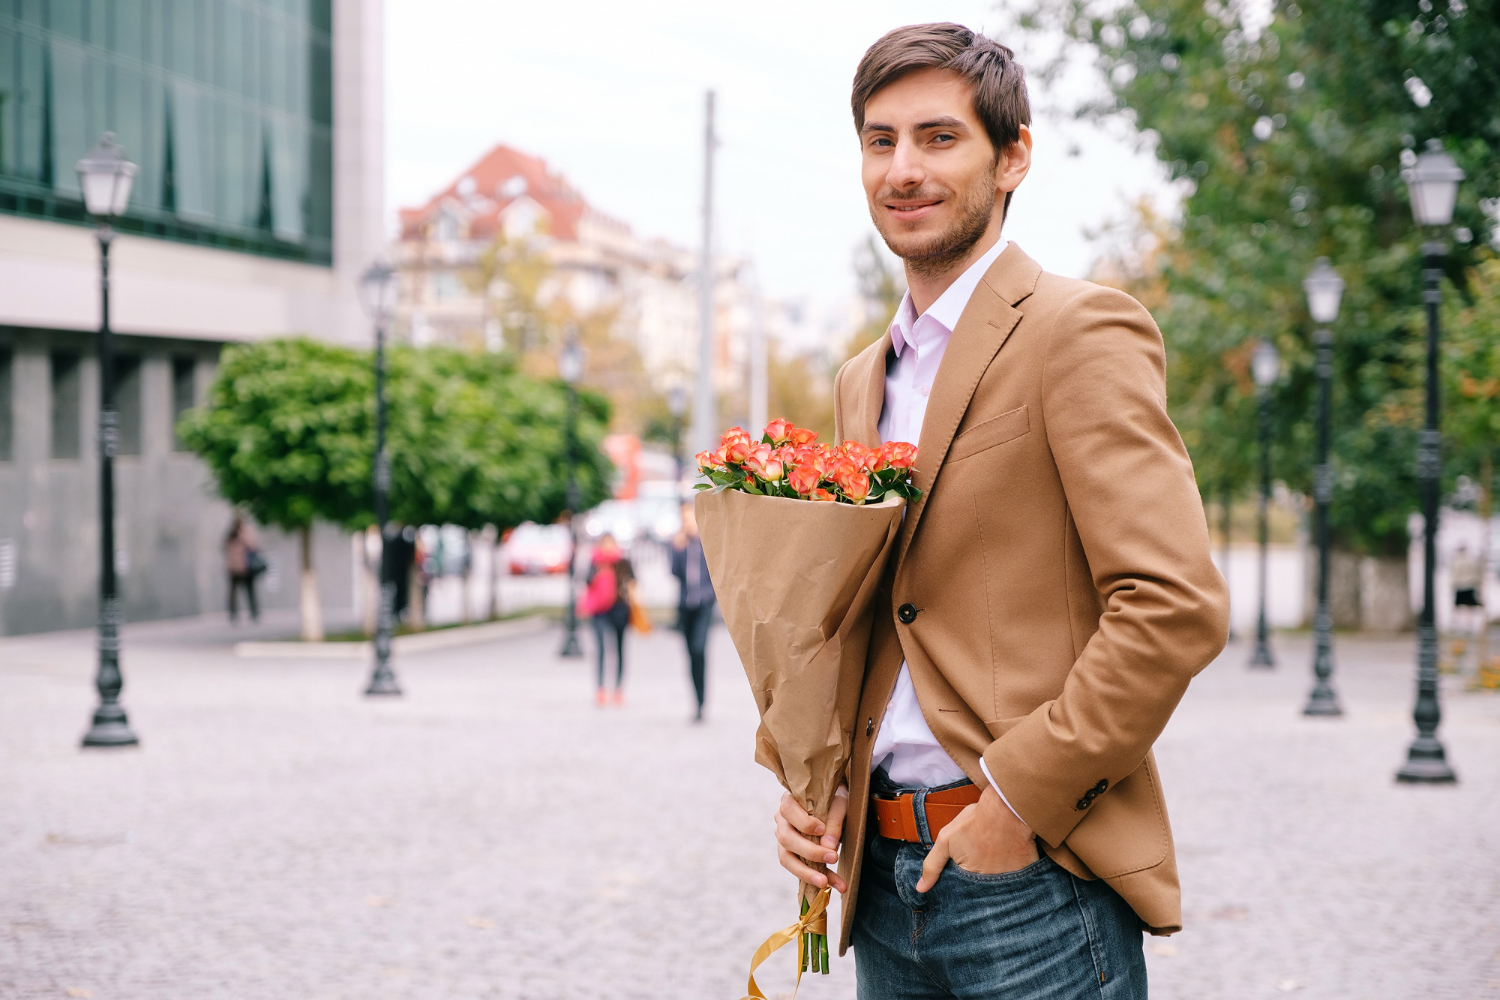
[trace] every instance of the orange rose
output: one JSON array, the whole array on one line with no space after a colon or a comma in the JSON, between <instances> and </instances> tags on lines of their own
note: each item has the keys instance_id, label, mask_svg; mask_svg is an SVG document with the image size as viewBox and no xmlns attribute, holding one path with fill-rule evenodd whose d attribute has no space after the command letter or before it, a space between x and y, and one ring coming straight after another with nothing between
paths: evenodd
<instances>
[{"instance_id":1,"label":"orange rose","mask_svg":"<svg viewBox=\"0 0 1500 1000\"><path fill-rule=\"evenodd\" d=\"M882 458L887 466L901 470L911 469L917 460L917 447L907 442L894 441L885 443L880 449Z\"/></svg>"},{"instance_id":2,"label":"orange rose","mask_svg":"<svg viewBox=\"0 0 1500 1000\"><path fill-rule=\"evenodd\" d=\"M783 418L776 418L766 425L764 432L764 436L769 438L774 445L784 444L797 429L791 422Z\"/></svg>"},{"instance_id":3,"label":"orange rose","mask_svg":"<svg viewBox=\"0 0 1500 1000\"><path fill-rule=\"evenodd\" d=\"M821 473L811 464L803 463L794 466L787 475L787 481L796 492L802 495L808 495L817 489L822 477Z\"/></svg>"},{"instance_id":4,"label":"orange rose","mask_svg":"<svg viewBox=\"0 0 1500 1000\"><path fill-rule=\"evenodd\" d=\"M702 451L695 456L699 468L704 471L713 470L722 468L723 464L722 460L716 452L710 451Z\"/></svg>"},{"instance_id":5,"label":"orange rose","mask_svg":"<svg viewBox=\"0 0 1500 1000\"><path fill-rule=\"evenodd\" d=\"M752 444L747 435L732 437L726 433L721 452L726 462L742 465L751 453Z\"/></svg>"},{"instance_id":6,"label":"orange rose","mask_svg":"<svg viewBox=\"0 0 1500 1000\"><path fill-rule=\"evenodd\" d=\"M808 499L818 501L836 502L837 499L833 493L823 488L817 488L810 493Z\"/></svg>"},{"instance_id":7,"label":"orange rose","mask_svg":"<svg viewBox=\"0 0 1500 1000\"><path fill-rule=\"evenodd\" d=\"M817 432L809 429L793 427L789 434L788 440L795 445L804 445L809 444L816 440L817 436Z\"/></svg>"},{"instance_id":8,"label":"orange rose","mask_svg":"<svg viewBox=\"0 0 1500 1000\"><path fill-rule=\"evenodd\" d=\"M835 470L830 477L847 498L859 504L868 496L870 489L869 475L858 468L853 463L845 461Z\"/></svg>"},{"instance_id":9,"label":"orange rose","mask_svg":"<svg viewBox=\"0 0 1500 1000\"><path fill-rule=\"evenodd\" d=\"M877 453L855 441L846 441L842 446L843 452L859 469L870 470Z\"/></svg>"}]
</instances>

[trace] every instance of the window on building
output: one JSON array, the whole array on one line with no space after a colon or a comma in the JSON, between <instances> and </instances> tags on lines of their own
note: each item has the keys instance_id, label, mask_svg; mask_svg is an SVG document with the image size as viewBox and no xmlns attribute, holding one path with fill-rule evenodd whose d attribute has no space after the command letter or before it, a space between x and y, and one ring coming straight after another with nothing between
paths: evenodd
<instances>
[{"instance_id":1,"label":"window on building","mask_svg":"<svg viewBox=\"0 0 1500 1000\"><path fill-rule=\"evenodd\" d=\"M13 433L14 421L13 406L14 392L13 388L14 354L10 349L0 347L0 461L11 461L13 457Z\"/></svg>"},{"instance_id":2,"label":"window on building","mask_svg":"<svg viewBox=\"0 0 1500 1000\"><path fill-rule=\"evenodd\" d=\"M332 115L331 0L191 0L0 2L0 212L85 223L74 166L105 130L112 131L139 167L127 213L115 222L119 230L325 264L332 258Z\"/></svg>"},{"instance_id":3,"label":"window on building","mask_svg":"<svg viewBox=\"0 0 1500 1000\"><path fill-rule=\"evenodd\" d=\"M51 457L57 459L78 459L81 455L81 356L75 351L55 351L50 354L51 426Z\"/></svg>"},{"instance_id":4,"label":"window on building","mask_svg":"<svg viewBox=\"0 0 1500 1000\"><path fill-rule=\"evenodd\" d=\"M118 430L119 434L117 455L140 455L142 450L142 360L139 355L123 354L115 357L115 406L118 416Z\"/></svg>"},{"instance_id":5,"label":"window on building","mask_svg":"<svg viewBox=\"0 0 1500 1000\"><path fill-rule=\"evenodd\" d=\"M177 427L185 413L196 405L195 386L196 359L185 356L177 356L172 359L172 418L174 450L179 451L187 450L177 432Z\"/></svg>"}]
</instances>

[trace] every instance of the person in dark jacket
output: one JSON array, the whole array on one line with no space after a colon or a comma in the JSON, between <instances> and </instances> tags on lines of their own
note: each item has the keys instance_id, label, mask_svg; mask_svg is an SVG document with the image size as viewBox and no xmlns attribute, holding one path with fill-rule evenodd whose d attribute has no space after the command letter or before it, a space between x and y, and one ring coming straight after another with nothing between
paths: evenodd
<instances>
[{"instance_id":1,"label":"person in dark jacket","mask_svg":"<svg viewBox=\"0 0 1500 1000\"><path fill-rule=\"evenodd\" d=\"M623 683L625 634L630 622L630 594L635 578L631 563L613 537L607 534L601 537L592 556L584 600L586 613L590 614L597 641L597 672L596 703L602 707L607 701L605 682L605 649L607 640L612 632L616 651L616 667L612 701L617 706L624 706Z\"/></svg>"},{"instance_id":2,"label":"person in dark jacket","mask_svg":"<svg viewBox=\"0 0 1500 1000\"><path fill-rule=\"evenodd\" d=\"M706 644L716 599L698 531L693 503L689 502L682 505L682 529L674 540L671 556L671 570L680 583L679 622L687 647L692 681L696 698L696 713L694 721L702 722L705 697Z\"/></svg>"}]
</instances>

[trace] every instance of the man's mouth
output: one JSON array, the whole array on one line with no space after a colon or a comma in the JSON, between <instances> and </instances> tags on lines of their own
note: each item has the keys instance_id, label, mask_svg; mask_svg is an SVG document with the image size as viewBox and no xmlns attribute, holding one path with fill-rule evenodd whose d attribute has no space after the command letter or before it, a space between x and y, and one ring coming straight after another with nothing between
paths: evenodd
<instances>
[{"instance_id":1,"label":"man's mouth","mask_svg":"<svg viewBox=\"0 0 1500 1000\"><path fill-rule=\"evenodd\" d=\"M941 199L928 199L930 200L907 201L887 203L887 208L899 217L912 218L924 214L926 210L941 204Z\"/></svg>"},{"instance_id":2,"label":"man's mouth","mask_svg":"<svg viewBox=\"0 0 1500 1000\"><path fill-rule=\"evenodd\" d=\"M942 203L942 199L918 199L892 202L886 202L887 209L890 213L892 219L905 223L916 223L924 220L929 216L935 213Z\"/></svg>"}]
</instances>

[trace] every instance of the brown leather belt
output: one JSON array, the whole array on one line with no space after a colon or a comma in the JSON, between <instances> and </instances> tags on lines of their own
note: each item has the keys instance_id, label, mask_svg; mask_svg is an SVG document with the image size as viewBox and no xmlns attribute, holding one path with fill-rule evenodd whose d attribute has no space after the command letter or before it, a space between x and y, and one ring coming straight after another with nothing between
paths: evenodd
<instances>
[{"instance_id":1,"label":"brown leather belt","mask_svg":"<svg viewBox=\"0 0 1500 1000\"><path fill-rule=\"evenodd\" d=\"M921 841L915 811L915 793L905 793L893 798L872 796L879 835L891 839L917 843ZM980 789L970 784L951 789L930 792L925 796L925 807L929 834L932 839L967 806L980 800Z\"/></svg>"}]
</instances>

